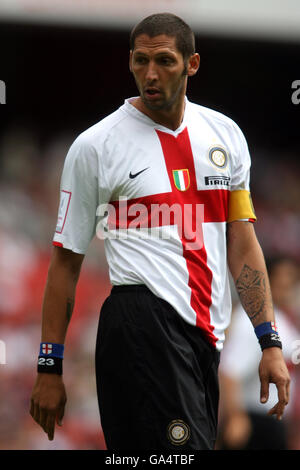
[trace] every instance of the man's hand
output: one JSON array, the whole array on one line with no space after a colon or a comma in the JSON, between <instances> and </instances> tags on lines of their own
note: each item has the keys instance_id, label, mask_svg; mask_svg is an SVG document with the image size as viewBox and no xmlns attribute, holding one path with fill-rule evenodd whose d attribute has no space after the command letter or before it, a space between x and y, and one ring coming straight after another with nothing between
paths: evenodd
<instances>
[{"instance_id":1,"label":"man's hand","mask_svg":"<svg viewBox=\"0 0 300 470\"><path fill-rule=\"evenodd\" d=\"M62 421L64 414L65 405L67 400L66 396L65 387L61 376L56 374L39 373L32 392L31 401L30 413L33 418L43 429L48 436L48 440L53 440L54 436L55 422L60 426L62 425Z\"/></svg>"},{"instance_id":2,"label":"man's hand","mask_svg":"<svg viewBox=\"0 0 300 470\"><path fill-rule=\"evenodd\" d=\"M276 347L268 348L263 350L262 358L259 365L259 375L261 383L261 390L260 399L261 403L266 403L269 396L269 384L273 383L277 386L278 400L277 404L267 413L270 415L276 415L278 420L281 420L284 412L285 407L289 401L290 377L280 348Z\"/></svg>"}]
</instances>

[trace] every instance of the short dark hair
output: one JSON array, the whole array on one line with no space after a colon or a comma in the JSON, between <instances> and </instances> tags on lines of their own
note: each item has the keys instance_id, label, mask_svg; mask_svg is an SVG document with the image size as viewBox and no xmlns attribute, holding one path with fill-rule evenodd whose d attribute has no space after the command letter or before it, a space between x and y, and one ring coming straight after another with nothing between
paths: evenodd
<instances>
[{"instance_id":1,"label":"short dark hair","mask_svg":"<svg viewBox=\"0 0 300 470\"><path fill-rule=\"evenodd\" d=\"M175 15L170 13L160 13L156 14L153 14L145 18L132 29L130 36L130 47L133 51L136 38L140 35L145 34L152 38L159 35L164 34L171 37L175 37L177 49L181 52L184 60L188 59L191 55L195 53L195 36L189 25L186 24L182 19Z\"/></svg>"}]
</instances>

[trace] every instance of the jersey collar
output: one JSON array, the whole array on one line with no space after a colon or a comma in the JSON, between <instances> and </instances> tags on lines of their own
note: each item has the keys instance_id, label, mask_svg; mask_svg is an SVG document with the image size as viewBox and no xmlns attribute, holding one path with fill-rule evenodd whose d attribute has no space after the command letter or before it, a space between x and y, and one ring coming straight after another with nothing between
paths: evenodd
<instances>
[{"instance_id":1,"label":"jersey collar","mask_svg":"<svg viewBox=\"0 0 300 470\"><path fill-rule=\"evenodd\" d=\"M169 133L173 135L177 135L183 131L187 124L187 113L189 105L189 101L185 95L185 107L184 116L181 125L174 131L168 128L157 123L150 118L131 104L131 101L138 97L133 97L126 99L120 109L121 109L132 116L156 129Z\"/></svg>"}]
</instances>

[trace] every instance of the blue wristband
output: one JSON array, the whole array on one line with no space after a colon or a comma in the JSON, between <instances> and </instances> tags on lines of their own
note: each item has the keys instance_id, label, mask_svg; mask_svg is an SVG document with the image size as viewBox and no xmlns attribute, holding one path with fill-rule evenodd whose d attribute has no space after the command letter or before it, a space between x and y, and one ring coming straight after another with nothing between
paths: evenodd
<instances>
[{"instance_id":1,"label":"blue wristband","mask_svg":"<svg viewBox=\"0 0 300 470\"><path fill-rule=\"evenodd\" d=\"M254 330L257 337L259 340L263 335L270 334L278 334L277 328L275 322L264 322L256 327Z\"/></svg>"},{"instance_id":2,"label":"blue wristband","mask_svg":"<svg viewBox=\"0 0 300 470\"><path fill-rule=\"evenodd\" d=\"M258 339L262 351L267 348L276 347L280 347L278 348L282 349L282 344L280 340L275 322L264 322L256 327L254 330Z\"/></svg>"},{"instance_id":3,"label":"blue wristband","mask_svg":"<svg viewBox=\"0 0 300 470\"><path fill-rule=\"evenodd\" d=\"M39 357L54 357L58 358L63 359L64 349L64 345L60 344L44 342L40 344L40 352Z\"/></svg>"}]
</instances>

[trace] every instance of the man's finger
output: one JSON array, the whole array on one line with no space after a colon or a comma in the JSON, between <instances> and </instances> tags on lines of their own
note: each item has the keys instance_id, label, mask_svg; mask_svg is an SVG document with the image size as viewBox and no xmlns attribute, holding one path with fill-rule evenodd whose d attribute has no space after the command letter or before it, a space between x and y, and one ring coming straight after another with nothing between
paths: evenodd
<instances>
[{"instance_id":1,"label":"man's finger","mask_svg":"<svg viewBox=\"0 0 300 470\"><path fill-rule=\"evenodd\" d=\"M55 412L48 412L46 424L45 428L45 432L47 432L49 441L54 439L55 421Z\"/></svg>"},{"instance_id":2,"label":"man's finger","mask_svg":"<svg viewBox=\"0 0 300 470\"><path fill-rule=\"evenodd\" d=\"M286 381L280 381L276 383L277 390L279 403L284 406L288 404L288 390Z\"/></svg>"},{"instance_id":3,"label":"man's finger","mask_svg":"<svg viewBox=\"0 0 300 470\"><path fill-rule=\"evenodd\" d=\"M65 404L64 404L62 405L61 405L59 409L56 417L56 421L59 426L62 426L63 422L64 412L65 408Z\"/></svg>"},{"instance_id":4,"label":"man's finger","mask_svg":"<svg viewBox=\"0 0 300 470\"><path fill-rule=\"evenodd\" d=\"M270 415L278 414L277 413L277 404L269 410L267 414Z\"/></svg>"},{"instance_id":5,"label":"man's finger","mask_svg":"<svg viewBox=\"0 0 300 470\"><path fill-rule=\"evenodd\" d=\"M290 397L290 380L288 380L286 386L286 390L287 404L289 403Z\"/></svg>"},{"instance_id":6,"label":"man's finger","mask_svg":"<svg viewBox=\"0 0 300 470\"><path fill-rule=\"evenodd\" d=\"M40 411L40 423L39 423L42 428L43 428L45 432L48 432L44 429L46 429L47 417L47 410L43 408L41 408Z\"/></svg>"},{"instance_id":7,"label":"man's finger","mask_svg":"<svg viewBox=\"0 0 300 470\"><path fill-rule=\"evenodd\" d=\"M277 419L280 420L282 419L284 410L284 405L283 405L278 402L270 411L269 409L268 415L276 415Z\"/></svg>"},{"instance_id":8,"label":"man's finger","mask_svg":"<svg viewBox=\"0 0 300 470\"><path fill-rule=\"evenodd\" d=\"M269 382L267 378L263 377L261 377L261 382L260 399L261 403L265 403L268 401L269 395Z\"/></svg>"}]
</instances>

